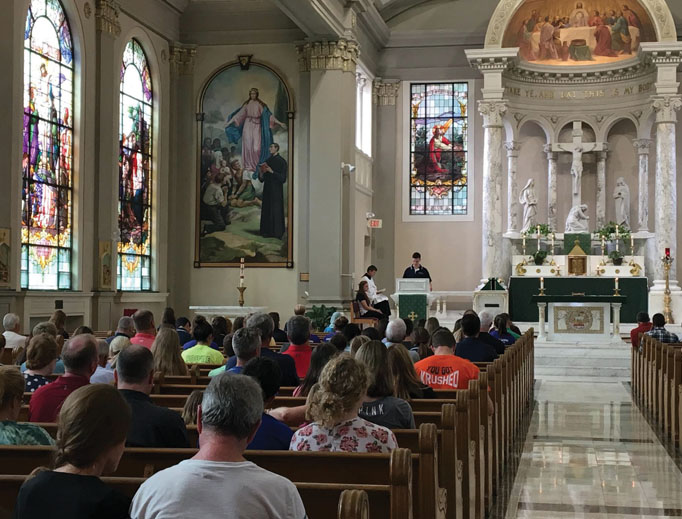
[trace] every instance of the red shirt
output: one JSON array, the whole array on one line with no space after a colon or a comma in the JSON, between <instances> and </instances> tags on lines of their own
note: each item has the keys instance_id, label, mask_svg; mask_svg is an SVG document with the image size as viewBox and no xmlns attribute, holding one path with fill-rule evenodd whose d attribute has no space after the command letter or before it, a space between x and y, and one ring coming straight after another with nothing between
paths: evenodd
<instances>
[{"instance_id":1,"label":"red shirt","mask_svg":"<svg viewBox=\"0 0 682 519\"><path fill-rule=\"evenodd\" d=\"M141 345L149 349L151 349L153 343L155 339L155 335L144 333L138 333L130 339L131 344Z\"/></svg>"},{"instance_id":2,"label":"red shirt","mask_svg":"<svg viewBox=\"0 0 682 519\"><path fill-rule=\"evenodd\" d=\"M642 323L632 330L631 330L630 334L631 342L633 347L639 347L638 338L639 333L643 333L642 334L651 330L653 326L651 322L647 323Z\"/></svg>"},{"instance_id":3,"label":"red shirt","mask_svg":"<svg viewBox=\"0 0 682 519\"><path fill-rule=\"evenodd\" d=\"M52 382L39 388L34 392L30 401L29 410L29 422L56 422L59 412L64 401L69 395L77 389L90 383L88 378L76 375L70 375L68 376L60 376Z\"/></svg>"},{"instance_id":4,"label":"red shirt","mask_svg":"<svg viewBox=\"0 0 682 519\"><path fill-rule=\"evenodd\" d=\"M432 355L416 363L414 368L422 383L428 385L434 389L467 389L469 380L478 380L479 368L469 361L460 357L453 355Z\"/></svg>"},{"instance_id":5,"label":"red shirt","mask_svg":"<svg viewBox=\"0 0 682 519\"><path fill-rule=\"evenodd\" d=\"M295 345L291 344L283 354L291 356L294 360L296 368L297 375L300 379L304 378L308 370L312 353L312 349L308 344L300 345Z\"/></svg>"}]
</instances>

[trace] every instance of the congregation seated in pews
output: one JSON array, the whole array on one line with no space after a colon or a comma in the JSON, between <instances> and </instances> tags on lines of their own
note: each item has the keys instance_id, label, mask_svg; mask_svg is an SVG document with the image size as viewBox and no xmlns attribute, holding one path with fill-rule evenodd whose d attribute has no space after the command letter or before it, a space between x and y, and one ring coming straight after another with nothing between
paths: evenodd
<instances>
[{"instance_id":1,"label":"congregation seated in pews","mask_svg":"<svg viewBox=\"0 0 682 519\"><path fill-rule=\"evenodd\" d=\"M182 517L187 499L198 504L192 515L230 509L231 517L362 517L364 502L371 517L407 518L483 518L489 511L504 469L515 467L515 441L528 425L533 379L533 330L508 346L492 361L475 363L457 355L454 334L433 320L413 326L399 319L362 330L348 322L330 342L312 346L310 322L305 316L295 316L286 323L288 343L271 346L275 325L270 314L251 314L240 329L214 319L213 326L202 318L169 320L156 330L152 313L142 310L132 318L137 333L131 337L120 328L107 349L93 334L76 333L55 353L56 338L32 337L26 357L33 372L42 368L49 383L32 393L17 366L0 367L0 457L7 461L0 471L0 514L14 510L17 517L44 515L73 517L73 506L90 507L92 517L161 517L171 512ZM486 324L471 312L462 324L464 338L476 339L474 331ZM96 383L90 377L100 368L113 372L115 385ZM64 364L65 374L56 376L44 367L55 362L57 352ZM196 344L182 351L182 332L193 336ZM223 336L230 348L213 349L214 338ZM51 497L50 509L35 497L44 492ZM51 457L68 443L69 458ZM60 499L70 499L61 516ZM475 351L478 342L469 341L468 352ZM196 358L188 354L199 347ZM107 441L100 440L108 429Z\"/></svg>"}]
</instances>

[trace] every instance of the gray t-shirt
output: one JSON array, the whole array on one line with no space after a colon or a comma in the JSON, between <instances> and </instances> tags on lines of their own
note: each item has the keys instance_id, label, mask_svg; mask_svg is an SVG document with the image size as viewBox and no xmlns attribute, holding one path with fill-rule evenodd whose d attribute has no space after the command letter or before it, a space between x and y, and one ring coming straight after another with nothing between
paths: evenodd
<instances>
[{"instance_id":1,"label":"gray t-shirt","mask_svg":"<svg viewBox=\"0 0 682 519\"><path fill-rule=\"evenodd\" d=\"M412 410L410 406L405 400L393 396L389 396L363 403L359 413L359 416L373 423L392 429L412 429L416 428Z\"/></svg>"},{"instance_id":2,"label":"gray t-shirt","mask_svg":"<svg viewBox=\"0 0 682 519\"><path fill-rule=\"evenodd\" d=\"M251 462L218 462L190 459L155 474L141 485L132 502L130 513L132 519L175 519L217 517L224 519L303 519L307 517L302 501L294 484L287 479L257 466Z\"/></svg>"}]
</instances>

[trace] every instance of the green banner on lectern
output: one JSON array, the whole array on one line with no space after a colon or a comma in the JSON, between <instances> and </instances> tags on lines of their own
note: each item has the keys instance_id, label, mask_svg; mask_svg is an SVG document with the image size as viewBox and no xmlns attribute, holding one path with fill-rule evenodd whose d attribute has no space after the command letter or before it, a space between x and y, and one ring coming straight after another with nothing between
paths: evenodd
<instances>
[{"instance_id":1,"label":"green banner on lectern","mask_svg":"<svg viewBox=\"0 0 682 519\"><path fill-rule=\"evenodd\" d=\"M420 319L427 319L427 298L426 294L406 294L404 295L399 295L399 318L408 318L415 322Z\"/></svg>"},{"instance_id":2,"label":"green banner on lectern","mask_svg":"<svg viewBox=\"0 0 682 519\"><path fill-rule=\"evenodd\" d=\"M564 233L564 255L569 255L575 246L577 239L580 246L587 255L591 255L591 234L587 233Z\"/></svg>"}]
</instances>

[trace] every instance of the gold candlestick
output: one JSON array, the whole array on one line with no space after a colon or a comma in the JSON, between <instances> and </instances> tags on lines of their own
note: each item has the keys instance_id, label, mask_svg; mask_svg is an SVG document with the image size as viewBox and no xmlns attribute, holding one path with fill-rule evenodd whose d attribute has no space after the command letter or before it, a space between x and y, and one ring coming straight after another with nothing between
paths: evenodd
<instances>
[{"instance_id":1,"label":"gold candlestick","mask_svg":"<svg viewBox=\"0 0 682 519\"><path fill-rule=\"evenodd\" d=\"M672 301L670 288L669 281L669 272L673 263L673 259L670 255L666 254L662 259L665 275L664 305L664 311L663 313L667 324L674 324L674 321L671 306L671 301Z\"/></svg>"},{"instance_id":2,"label":"gold candlestick","mask_svg":"<svg viewBox=\"0 0 682 519\"><path fill-rule=\"evenodd\" d=\"M247 287L245 286L238 286L237 288L240 294L239 297L239 306L242 307L244 306L244 291L245 291Z\"/></svg>"}]
</instances>

